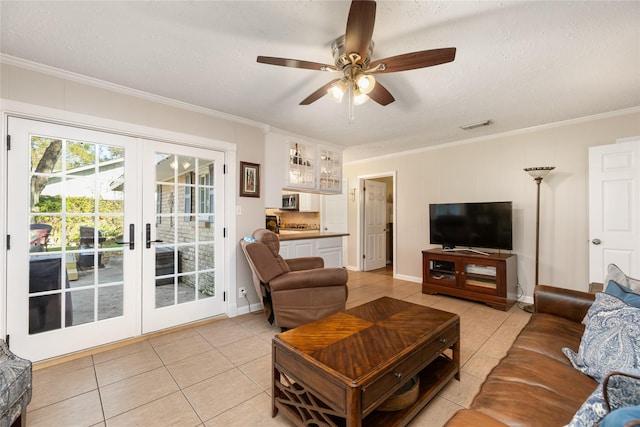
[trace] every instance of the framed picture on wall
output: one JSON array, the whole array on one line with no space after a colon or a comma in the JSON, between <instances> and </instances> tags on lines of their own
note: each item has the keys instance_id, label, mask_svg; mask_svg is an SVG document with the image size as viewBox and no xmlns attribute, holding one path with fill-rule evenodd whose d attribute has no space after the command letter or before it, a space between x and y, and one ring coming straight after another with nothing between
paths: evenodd
<instances>
[{"instance_id":1,"label":"framed picture on wall","mask_svg":"<svg viewBox=\"0 0 640 427\"><path fill-rule=\"evenodd\" d=\"M240 161L240 197L260 197L260 166L259 164L244 162Z\"/></svg>"}]
</instances>

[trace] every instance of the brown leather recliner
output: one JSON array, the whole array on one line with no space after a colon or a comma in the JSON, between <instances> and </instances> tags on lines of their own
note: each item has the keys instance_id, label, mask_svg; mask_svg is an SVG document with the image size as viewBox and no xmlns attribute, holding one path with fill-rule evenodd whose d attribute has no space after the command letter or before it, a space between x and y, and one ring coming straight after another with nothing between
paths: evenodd
<instances>
[{"instance_id":1,"label":"brown leather recliner","mask_svg":"<svg viewBox=\"0 0 640 427\"><path fill-rule=\"evenodd\" d=\"M310 257L283 259L279 254L280 245L278 235L266 229L258 229L252 234L256 242L241 241L241 246L252 270L254 285L258 294L263 300L265 315L272 324L274 322L283 329L293 328L329 315L344 310L348 293L347 286L348 274L344 268L324 268L324 260L320 257Z\"/></svg>"}]
</instances>

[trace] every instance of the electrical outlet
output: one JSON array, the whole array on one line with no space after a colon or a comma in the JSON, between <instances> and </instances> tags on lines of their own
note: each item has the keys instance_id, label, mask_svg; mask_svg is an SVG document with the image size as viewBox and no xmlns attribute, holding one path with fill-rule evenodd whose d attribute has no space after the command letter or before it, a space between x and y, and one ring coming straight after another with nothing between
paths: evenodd
<instances>
[{"instance_id":1,"label":"electrical outlet","mask_svg":"<svg viewBox=\"0 0 640 427\"><path fill-rule=\"evenodd\" d=\"M240 296L242 297L246 297L247 293L246 294L246 289L244 287L240 287L238 291Z\"/></svg>"}]
</instances>

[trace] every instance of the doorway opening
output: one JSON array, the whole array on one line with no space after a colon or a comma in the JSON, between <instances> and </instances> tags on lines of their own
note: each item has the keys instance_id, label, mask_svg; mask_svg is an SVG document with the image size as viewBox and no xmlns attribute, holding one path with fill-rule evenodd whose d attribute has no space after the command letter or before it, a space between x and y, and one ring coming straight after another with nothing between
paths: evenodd
<instances>
[{"instance_id":1,"label":"doorway opening","mask_svg":"<svg viewBox=\"0 0 640 427\"><path fill-rule=\"evenodd\" d=\"M396 171L359 177L360 202L358 206L358 217L359 227L358 250L359 270L395 276L396 272L395 254L396 250L395 222L396 216Z\"/></svg>"}]
</instances>

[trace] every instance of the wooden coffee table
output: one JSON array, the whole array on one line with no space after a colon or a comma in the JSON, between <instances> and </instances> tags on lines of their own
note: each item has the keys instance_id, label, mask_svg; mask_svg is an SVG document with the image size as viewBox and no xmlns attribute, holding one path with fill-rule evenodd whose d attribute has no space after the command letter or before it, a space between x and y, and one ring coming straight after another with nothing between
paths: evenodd
<instances>
[{"instance_id":1,"label":"wooden coffee table","mask_svg":"<svg viewBox=\"0 0 640 427\"><path fill-rule=\"evenodd\" d=\"M280 412L298 425L343 426L404 426L454 377L459 380L460 359L459 322L458 315L390 298L384 297L277 335L273 338L273 378L272 393L273 417ZM414 376L419 376L419 394L416 402L405 409L391 412L376 411L377 407Z\"/></svg>"}]
</instances>

